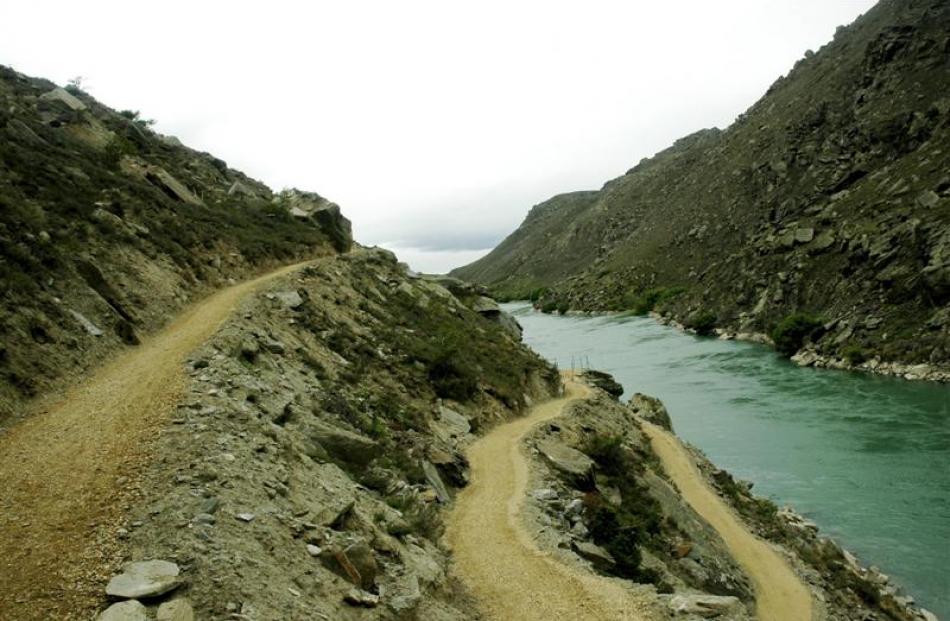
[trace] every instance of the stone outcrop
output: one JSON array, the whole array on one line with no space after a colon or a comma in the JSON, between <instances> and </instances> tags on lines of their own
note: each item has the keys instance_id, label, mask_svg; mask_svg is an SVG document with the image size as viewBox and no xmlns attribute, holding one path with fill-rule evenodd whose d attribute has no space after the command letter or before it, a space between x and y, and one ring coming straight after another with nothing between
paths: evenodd
<instances>
[{"instance_id":1,"label":"stone outcrop","mask_svg":"<svg viewBox=\"0 0 950 621\"><path fill-rule=\"evenodd\" d=\"M301 220L309 220L315 222L327 235L338 252L346 252L352 248L353 243L351 223L343 214L339 206L316 193L302 191L295 189L289 189L282 192L275 197L275 202L287 209L292 216Z\"/></svg>"}]
</instances>

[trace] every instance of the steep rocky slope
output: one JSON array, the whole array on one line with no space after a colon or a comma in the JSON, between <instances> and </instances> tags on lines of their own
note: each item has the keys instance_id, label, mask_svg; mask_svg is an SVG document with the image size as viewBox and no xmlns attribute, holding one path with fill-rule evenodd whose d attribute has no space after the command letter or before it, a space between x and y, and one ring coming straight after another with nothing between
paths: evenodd
<instances>
[{"instance_id":1,"label":"steep rocky slope","mask_svg":"<svg viewBox=\"0 0 950 621\"><path fill-rule=\"evenodd\" d=\"M566 194L534 207L520 228L487 256L452 275L489 285L499 297L543 297L547 309L660 311L704 332L716 326L737 332L771 333L783 321L798 332L784 348L793 352L811 340L819 353L847 365L879 360L947 367L950 362L950 177L950 5L940 0L884 0L852 25L838 29L834 40L815 53L810 52L729 128L703 130L685 138L592 193ZM918 376L934 370L920 367Z\"/></svg>"},{"instance_id":2,"label":"steep rocky slope","mask_svg":"<svg viewBox=\"0 0 950 621\"><path fill-rule=\"evenodd\" d=\"M75 379L73 375L120 348L136 343L140 334L152 331L196 295L273 265L346 250L351 244L349 225L337 206L317 195L293 191L275 194L264 185L228 167L221 159L182 146L175 138L155 134L135 112L111 110L77 88L62 89L45 80L30 78L0 65L0 365L0 426L30 398Z\"/></svg>"}]
</instances>

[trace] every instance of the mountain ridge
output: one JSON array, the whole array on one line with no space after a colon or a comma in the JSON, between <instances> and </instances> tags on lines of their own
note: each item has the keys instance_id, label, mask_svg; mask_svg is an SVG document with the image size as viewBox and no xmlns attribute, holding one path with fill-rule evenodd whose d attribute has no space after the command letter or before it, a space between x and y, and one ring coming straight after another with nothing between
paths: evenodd
<instances>
[{"instance_id":1,"label":"mountain ridge","mask_svg":"<svg viewBox=\"0 0 950 621\"><path fill-rule=\"evenodd\" d=\"M884 0L849 26L839 28L833 41L802 59L727 129L699 130L608 182L553 235L537 225L538 213L556 213L548 202L537 205L516 232L483 258L450 274L486 285L501 299L536 297L546 309L594 311L655 310L682 324L708 330L714 325L729 333L771 333L786 320L800 316L812 321L811 331L794 344L815 354L807 360L834 359L853 366L887 362L927 366L938 375L950 370L950 264L950 179L946 168L950 128L950 7L939 1ZM586 257L582 265L559 271L551 268L565 255Z\"/></svg>"}]
</instances>

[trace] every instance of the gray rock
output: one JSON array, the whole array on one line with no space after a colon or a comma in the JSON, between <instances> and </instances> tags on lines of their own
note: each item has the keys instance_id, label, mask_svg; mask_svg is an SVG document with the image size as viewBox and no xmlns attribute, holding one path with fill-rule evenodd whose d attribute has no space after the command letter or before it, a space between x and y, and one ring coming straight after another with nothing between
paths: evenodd
<instances>
[{"instance_id":1,"label":"gray rock","mask_svg":"<svg viewBox=\"0 0 950 621\"><path fill-rule=\"evenodd\" d=\"M277 203L282 205L297 219L313 221L325 232L338 252L348 252L353 244L351 225L350 221L343 216L339 206L315 193L303 192L297 189L283 190L275 199Z\"/></svg>"},{"instance_id":2,"label":"gray rock","mask_svg":"<svg viewBox=\"0 0 950 621\"><path fill-rule=\"evenodd\" d=\"M352 605L373 608L379 605L379 596L357 588L353 588L348 592L343 600Z\"/></svg>"},{"instance_id":3,"label":"gray rock","mask_svg":"<svg viewBox=\"0 0 950 621\"><path fill-rule=\"evenodd\" d=\"M295 290L289 290L274 293L274 296L281 304L290 309L297 309L304 304L304 298Z\"/></svg>"},{"instance_id":4,"label":"gray rock","mask_svg":"<svg viewBox=\"0 0 950 621\"><path fill-rule=\"evenodd\" d=\"M606 392L616 400L623 394L623 386L614 379L609 373L588 369L581 372L582 378L589 384Z\"/></svg>"},{"instance_id":5,"label":"gray rock","mask_svg":"<svg viewBox=\"0 0 950 621\"><path fill-rule=\"evenodd\" d=\"M254 513L240 513L235 515L235 518L241 521L248 523L252 521L257 517Z\"/></svg>"},{"instance_id":6,"label":"gray rock","mask_svg":"<svg viewBox=\"0 0 950 621\"><path fill-rule=\"evenodd\" d=\"M410 573L407 575L401 576L394 588L392 593L388 598L388 607L400 617L417 608L422 598L422 593L420 587L418 577L414 574Z\"/></svg>"},{"instance_id":7,"label":"gray rock","mask_svg":"<svg viewBox=\"0 0 950 621\"><path fill-rule=\"evenodd\" d=\"M157 613L156 621L194 621L195 617L194 611L191 605L187 600L181 599L176 599L164 603L159 606Z\"/></svg>"},{"instance_id":8,"label":"gray rock","mask_svg":"<svg viewBox=\"0 0 950 621\"><path fill-rule=\"evenodd\" d=\"M795 229L794 234L794 238L796 242L801 243L807 243L812 241L815 236L815 232L813 228L809 227L803 227Z\"/></svg>"},{"instance_id":9,"label":"gray rock","mask_svg":"<svg viewBox=\"0 0 950 621\"><path fill-rule=\"evenodd\" d=\"M544 501L550 501L557 500L558 496L557 491L551 488L542 488L534 491L532 494L537 500Z\"/></svg>"},{"instance_id":10,"label":"gray rock","mask_svg":"<svg viewBox=\"0 0 950 621\"><path fill-rule=\"evenodd\" d=\"M573 541L571 545L573 550L581 557L593 563L596 567L605 568L609 567L615 564L613 557L604 549L592 543L583 541Z\"/></svg>"},{"instance_id":11,"label":"gray rock","mask_svg":"<svg viewBox=\"0 0 950 621\"><path fill-rule=\"evenodd\" d=\"M161 167L151 166L146 172L146 180L159 188L168 196L181 202L197 206L203 206L204 204L200 198L194 194L183 184Z\"/></svg>"},{"instance_id":12,"label":"gray rock","mask_svg":"<svg viewBox=\"0 0 950 621\"><path fill-rule=\"evenodd\" d=\"M308 436L311 441L317 443L329 454L346 462L358 465L366 465L378 455L380 450L379 444L375 441L359 434L325 424L321 422L313 422L310 426Z\"/></svg>"},{"instance_id":13,"label":"gray rock","mask_svg":"<svg viewBox=\"0 0 950 621\"><path fill-rule=\"evenodd\" d=\"M427 481L436 493L439 502L444 504L450 501L451 497L435 466L427 460L422 460L422 468Z\"/></svg>"},{"instance_id":14,"label":"gray rock","mask_svg":"<svg viewBox=\"0 0 950 621\"><path fill-rule=\"evenodd\" d=\"M916 200L919 205L926 208L931 208L935 206L939 203L940 198L938 194L932 190L928 190L918 195Z\"/></svg>"},{"instance_id":15,"label":"gray rock","mask_svg":"<svg viewBox=\"0 0 950 621\"><path fill-rule=\"evenodd\" d=\"M594 463L588 456L579 451L554 440L544 440L538 443L537 448L545 458L553 467L578 483L589 481L592 475Z\"/></svg>"},{"instance_id":16,"label":"gray rock","mask_svg":"<svg viewBox=\"0 0 950 621\"><path fill-rule=\"evenodd\" d=\"M348 580L355 585L363 589L369 589L374 586L379 569L372 550L365 542L358 542L350 545L346 549L341 549L337 546L332 546L323 550L319 557L324 566L331 571Z\"/></svg>"},{"instance_id":17,"label":"gray rock","mask_svg":"<svg viewBox=\"0 0 950 621\"><path fill-rule=\"evenodd\" d=\"M669 607L672 612L679 614L697 615L703 618L712 618L740 613L743 608L741 601L737 598L732 596L719 596L703 594L676 594L669 601Z\"/></svg>"},{"instance_id":18,"label":"gray rock","mask_svg":"<svg viewBox=\"0 0 950 621\"><path fill-rule=\"evenodd\" d=\"M161 560L152 560L129 563L123 566L123 573L113 577L106 587L106 592L109 596L129 599L158 596L173 590L182 584L179 567L174 563Z\"/></svg>"},{"instance_id":19,"label":"gray rock","mask_svg":"<svg viewBox=\"0 0 950 621\"><path fill-rule=\"evenodd\" d=\"M98 616L97 621L147 621L147 611L146 607L136 600L129 600L113 604Z\"/></svg>"},{"instance_id":20,"label":"gray rock","mask_svg":"<svg viewBox=\"0 0 950 621\"><path fill-rule=\"evenodd\" d=\"M640 393L635 393L628 402L628 406L636 414L644 419L665 429L672 432L672 423L668 412L663 404L659 399Z\"/></svg>"},{"instance_id":21,"label":"gray rock","mask_svg":"<svg viewBox=\"0 0 950 621\"><path fill-rule=\"evenodd\" d=\"M474 311L481 314L496 314L501 312L501 309L497 302L491 298L484 296L477 296L470 305L470 308Z\"/></svg>"},{"instance_id":22,"label":"gray rock","mask_svg":"<svg viewBox=\"0 0 950 621\"><path fill-rule=\"evenodd\" d=\"M63 88L58 87L41 95L38 99L45 101L53 101L62 103L72 110L77 111L85 110L87 107L83 102Z\"/></svg>"},{"instance_id":23,"label":"gray rock","mask_svg":"<svg viewBox=\"0 0 950 621\"><path fill-rule=\"evenodd\" d=\"M98 338L103 335L103 331L100 329L87 318L78 312L70 309L69 312L80 325L85 329L87 333Z\"/></svg>"},{"instance_id":24,"label":"gray rock","mask_svg":"<svg viewBox=\"0 0 950 621\"><path fill-rule=\"evenodd\" d=\"M502 311L494 317L494 320L514 338L519 341L522 340L523 332L523 328L519 322L511 315Z\"/></svg>"},{"instance_id":25,"label":"gray rock","mask_svg":"<svg viewBox=\"0 0 950 621\"><path fill-rule=\"evenodd\" d=\"M470 432L471 426L468 418L457 412L444 406L439 406L439 418L431 423L430 426L435 434L447 442L451 442L455 439L462 437Z\"/></svg>"}]
</instances>

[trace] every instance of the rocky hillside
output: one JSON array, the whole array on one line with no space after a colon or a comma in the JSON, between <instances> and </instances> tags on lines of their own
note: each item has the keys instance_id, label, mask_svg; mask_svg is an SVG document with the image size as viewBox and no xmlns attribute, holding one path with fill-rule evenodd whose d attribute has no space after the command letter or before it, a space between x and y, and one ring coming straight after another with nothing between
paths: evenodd
<instances>
[{"instance_id":1,"label":"rocky hillside","mask_svg":"<svg viewBox=\"0 0 950 621\"><path fill-rule=\"evenodd\" d=\"M476 433L523 411L528 403L551 395L560 383L556 374L499 322L470 309L440 285L409 276L390 253L379 250L360 250L318 264L255 295L189 363L190 389L171 424L151 448L157 458L140 479L123 482L136 499L126 521L101 532L104 541L117 539L127 560L165 559L182 571L175 597L186 598L201 619L470 619L476 615L472 604L447 575L449 556L440 543L444 507L467 480L467 463L461 451ZM87 583L92 600L102 599L105 578Z\"/></svg>"},{"instance_id":2,"label":"rocky hillside","mask_svg":"<svg viewBox=\"0 0 950 621\"><path fill-rule=\"evenodd\" d=\"M880 366L888 361L924 365L911 371L918 375L947 371L950 358L950 94L950 5L940 0L884 0L814 54L810 51L730 128L698 131L608 183L600 191L563 195L534 207L522 226L489 255L452 275L489 285L499 297L542 298L545 309L659 311L703 333L717 327L736 332L771 334L789 355L804 347L816 349L805 361L832 360L843 366Z\"/></svg>"},{"instance_id":3,"label":"rocky hillside","mask_svg":"<svg viewBox=\"0 0 950 621\"><path fill-rule=\"evenodd\" d=\"M756 617L753 588L748 577L734 561L719 534L687 504L666 473L643 430L644 421L671 430L669 415L660 400L637 393L625 404L603 390L596 390L594 398L574 404L567 416L538 428L529 440L534 460L529 512L541 547L567 564L585 564L592 570L653 585L673 620L718 619L722 621L743 621ZM811 591L817 619L832 621L862 621L870 618L893 621L935 621L935 616L914 606L912 597L903 594L878 569L865 567L803 517L751 493L752 483L734 479L729 473L717 468L697 449L689 447L709 487L718 493L758 536L777 547Z\"/></svg>"},{"instance_id":4,"label":"rocky hillside","mask_svg":"<svg viewBox=\"0 0 950 621\"><path fill-rule=\"evenodd\" d=\"M352 244L349 225L337 206L318 195L294 191L277 194L212 156L189 149L172 137L158 135L133 111L112 111L76 87L60 88L46 80L30 78L0 65L0 336L0 426L30 398L71 381L77 373L119 348L136 343L140 335L152 331L196 295L274 265L347 250Z\"/></svg>"}]
</instances>

